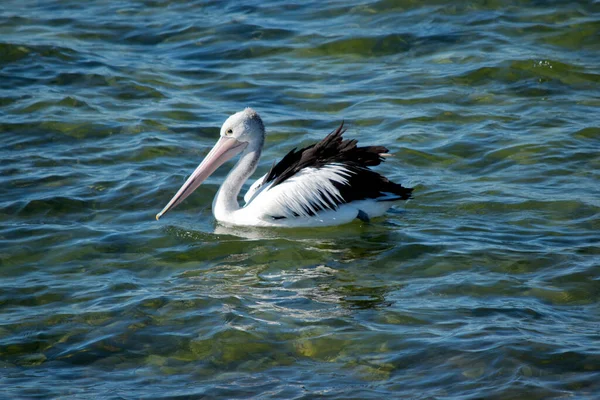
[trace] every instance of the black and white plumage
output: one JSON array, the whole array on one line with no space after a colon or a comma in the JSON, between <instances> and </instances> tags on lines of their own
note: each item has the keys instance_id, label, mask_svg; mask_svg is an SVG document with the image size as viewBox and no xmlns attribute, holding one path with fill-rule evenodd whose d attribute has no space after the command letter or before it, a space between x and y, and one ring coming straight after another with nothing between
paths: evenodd
<instances>
[{"instance_id":1,"label":"black and white plumage","mask_svg":"<svg viewBox=\"0 0 600 400\"><path fill-rule=\"evenodd\" d=\"M293 194L302 201L286 201L290 209L282 215L272 217L276 219L301 216L306 217L315 215L322 211L335 210L343 205L362 200L391 201L406 200L410 198L413 189L392 182L368 168L378 165L384 160L383 156L387 155L388 149L382 146L357 147L357 140L344 140L342 136L345 131L342 124L319 142L297 151L293 149L280 161L272 167L268 173L255 182L244 197L247 204L251 202L253 198L264 190L268 190L293 178Z\"/></svg>"},{"instance_id":2,"label":"black and white plumage","mask_svg":"<svg viewBox=\"0 0 600 400\"><path fill-rule=\"evenodd\" d=\"M221 128L221 139L214 148L164 209L158 214L157 218L178 204L194 190L220 165L237 154L242 153L242 157L230 173L216 195L213 205L213 213L218 221L230 225L295 227L340 225L356 219L367 220L381 215L398 202L409 199L413 190L391 181L370 169L383 161L388 151L384 146L357 147L357 140L346 140L342 136L345 131L342 124L318 143L299 150L292 150L266 174L253 184L244 197L246 204L240 209L237 199L241 186L256 168L264 140L264 125L256 112L249 108L230 117Z\"/></svg>"}]
</instances>

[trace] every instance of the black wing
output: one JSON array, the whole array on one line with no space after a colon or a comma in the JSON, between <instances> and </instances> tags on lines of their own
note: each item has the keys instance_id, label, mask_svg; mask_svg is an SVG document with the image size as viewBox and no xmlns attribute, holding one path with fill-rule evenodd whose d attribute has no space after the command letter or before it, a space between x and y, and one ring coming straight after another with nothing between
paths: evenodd
<instances>
[{"instance_id":1,"label":"black wing","mask_svg":"<svg viewBox=\"0 0 600 400\"><path fill-rule=\"evenodd\" d=\"M410 198L413 188L406 188L401 185L390 181L383 176L369 169L369 167L378 165L385 159L381 156L389 151L384 146L371 146L357 147L357 140L345 140L342 136L345 131L343 121L340 126L319 142L299 150L293 149L278 163L272 167L264 180L263 184L269 184L273 187L283 182L296 174L304 168L321 168L327 165L341 165L350 172L347 184L331 181L339 191L342 199L339 203L330 205L335 209L339 204L348 203L355 200L373 199L390 200L406 200Z\"/></svg>"}]
</instances>

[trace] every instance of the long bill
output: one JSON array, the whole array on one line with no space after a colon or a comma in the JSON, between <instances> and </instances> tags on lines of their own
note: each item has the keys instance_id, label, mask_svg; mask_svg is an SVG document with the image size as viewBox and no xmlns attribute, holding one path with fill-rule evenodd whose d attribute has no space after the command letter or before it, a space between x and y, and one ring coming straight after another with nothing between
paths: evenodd
<instances>
[{"instance_id":1,"label":"long bill","mask_svg":"<svg viewBox=\"0 0 600 400\"><path fill-rule=\"evenodd\" d=\"M168 211L178 205L196 189L221 165L238 154L246 148L247 143L241 142L233 138L221 137L214 147L168 203L156 216L157 220Z\"/></svg>"}]
</instances>

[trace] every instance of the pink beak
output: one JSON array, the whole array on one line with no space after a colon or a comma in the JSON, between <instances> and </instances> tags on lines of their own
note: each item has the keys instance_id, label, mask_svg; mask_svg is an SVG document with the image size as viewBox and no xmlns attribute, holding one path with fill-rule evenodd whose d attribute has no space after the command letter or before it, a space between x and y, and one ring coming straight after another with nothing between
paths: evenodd
<instances>
[{"instance_id":1,"label":"pink beak","mask_svg":"<svg viewBox=\"0 0 600 400\"><path fill-rule=\"evenodd\" d=\"M240 142L233 138L221 137L210 152L164 208L156 216L157 220L168 211L178 205L205 181L218 167L238 154L246 148L248 143Z\"/></svg>"}]
</instances>

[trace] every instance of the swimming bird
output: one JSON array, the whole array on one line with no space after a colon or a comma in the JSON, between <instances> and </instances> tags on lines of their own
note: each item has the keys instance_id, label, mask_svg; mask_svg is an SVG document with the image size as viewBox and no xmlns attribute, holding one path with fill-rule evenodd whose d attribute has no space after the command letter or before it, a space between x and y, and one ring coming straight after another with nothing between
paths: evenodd
<instances>
[{"instance_id":1,"label":"swimming bird","mask_svg":"<svg viewBox=\"0 0 600 400\"><path fill-rule=\"evenodd\" d=\"M157 220L167 212L178 205L203 183L219 166L240 153L240 159L227 176L217 193L212 204L212 212L219 223L236 226L293 227L311 227L341 225L357 219L368 221L383 214L394 205L411 197L412 189L390 181L369 168L378 165L388 155L388 149L382 146L357 147L357 140L347 140L342 137L345 131L343 123L319 142L299 150L293 149L252 185L244 197L245 205L241 208L237 200L242 186L257 168L265 138L265 127L258 113L250 107L227 118L221 129L218 142L161 212L156 215Z\"/></svg>"}]
</instances>

